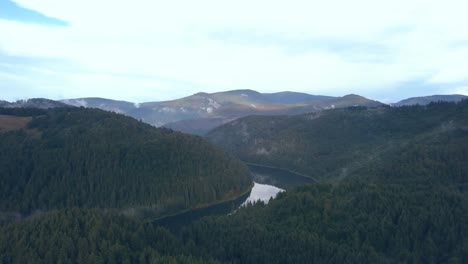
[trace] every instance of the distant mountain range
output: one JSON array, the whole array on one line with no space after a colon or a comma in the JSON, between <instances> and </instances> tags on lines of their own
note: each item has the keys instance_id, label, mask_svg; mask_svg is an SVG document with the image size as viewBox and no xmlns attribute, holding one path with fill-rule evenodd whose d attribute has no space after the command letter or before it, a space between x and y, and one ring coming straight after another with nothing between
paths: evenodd
<instances>
[{"instance_id":1,"label":"distant mountain range","mask_svg":"<svg viewBox=\"0 0 468 264\"><path fill-rule=\"evenodd\" d=\"M242 93L224 101L209 94L201 94L175 101L138 105L95 98L78 101L76 105L106 107L113 111L141 111L161 115L183 108L197 117L215 113L222 119L229 113L247 113L255 108L260 113L287 112L283 115L253 115L241 118L213 130L202 137L187 135L163 128L156 128L127 116L97 109L78 107L47 109L27 108L34 104L1 102L11 108L0 108L0 249L0 263L254 263L468 263L467 245L468 241L468 100L402 107L391 107L354 95L302 103L292 97L291 103L266 102L248 106L266 97L251 99L249 94ZM287 170L314 177L316 182L282 192L266 204L261 202L241 207L227 201L246 193L252 186L252 179L247 167L236 158L276 172L285 180L293 176ZM219 117L185 120L201 126ZM192 216L205 210L215 214L195 221ZM219 205L231 207L232 214L218 213ZM171 223L184 222L183 227L173 228L160 223L166 221ZM326 108L336 108L297 115L289 114ZM152 112L151 107L167 110ZM337 109L346 105L358 106ZM171 217L152 221L163 216ZM48 106L45 101L38 106ZM213 147L206 139L217 145Z\"/></svg>"},{"instance_id":2,"label":"distant mountain range","mask_svg":"<svg viewBox=\"0 0 468 264\"><path fill-rule=\"evenodd\" d=\"M383 104L357 95L351 95L340 97L323 96L292 92L268 93L261 93L251 90L236 90L227 92L209 93L198 93L181 99L159 102L149 102L138 104L129 102L112 100L100 98L84 98L61 100L68 105L98 108L128 115L155 126L162 126L188 133L202 135L216 127L241 117L252 115L259 115L298 114L318 111L326 109L339 108L358 105L371 107Z\"/></svg>"},{"instance_id":3,"label":"distant mountain range","mask_svg":"<svg viewBox=\"0 0 468 264\"><path fill-rule=\"evenodd\" d=\"M426 105L432 102L437 102L441 101L446 102L457 102L468 98L468 96L462 95L431 95L433 96L415 97L406 99L394 104L391 105L395 106L399 106L416 105Z\"/></svg>"},{"instance_id":4,"label":"distant mountain range","mask_svg":"<svg viewBox=\"0 0 468 264\"><path fill-rule=\"evenodd\" d=\"M293 92L261 93L251 90L234 90L225 92L209 93L199 93L186 97L169 101L137 103L100 98L83 98L62 100L58 102L46 99L33 99L11 103L4 101L0 101L0 107L14 108L12 107L47 108L62 107L67 105L79 107L97 108L127 115L157 127L162 126L186 133L202 135L219 126L242 117L253 115L290 115L307 113L336 108L343 108L351 106L377 107L384 104L358 95L348 95L341 97L324 96ZM444 101L457 101L468 97L461 95L434 95L434 96L410 98L391 105L396 106L413 105L417 104L424 105L431 102Z\"/></svg>"}]
</instances>

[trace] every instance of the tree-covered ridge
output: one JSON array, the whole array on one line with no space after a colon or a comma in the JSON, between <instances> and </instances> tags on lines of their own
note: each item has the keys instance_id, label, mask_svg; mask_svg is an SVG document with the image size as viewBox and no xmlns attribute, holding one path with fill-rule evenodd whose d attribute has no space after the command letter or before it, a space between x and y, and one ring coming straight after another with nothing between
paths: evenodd
<instances>
[{"instance_id":1,"label":"tree-covered ridge","mask_svg":"<svg viewBox=\"0 0 468 264\"><path fill-rule=\"evenodd\" d=\"M386 148L354 169L347 172L347 177L341 177L343 173L337 174L333 181L305 186L282 194L266 206L262 204L239 210L232 216L207 219L195 224L187 232L184 238L201 247L219 260L241 263L468 263L468 137L466 105L436 104L427 109L415 108L425 114L427 119L415 119L421 127L431 127L424 133L416 134L407 140ZM438 114L451 116L436 127L429 125Z\"/></svg>"},{"instance_id":2,"label":"tree-covered ridge","mask_svg":"<svg viewBox=\"0 0 468 264\"><path fill-rule=\"evenodd\" d=\"M437 95L418 97L414 97L406 99L405 99L394 104L393 103L394 106L415 105L417 104L422 105L426 105L432 102L456 102L460 101L464 99L468 99L468 96L456 94L451 94L453 95Z\"/></svg>"},{"instance_id":3,"label":"tree-covered ridge","mask_svg":"<svg viewBox=\"0 0 468 264\"><path fill-rule=\"evenodd\" d=\"M468 263L467 235L468 231L468 208L466 198L459 193L448 190L441 186L420 186L406 187L402 185L370 184L366 182L343 182L337 185L321 184L309 185L293 191L284 193L267 205L260 204L239 210L235 215L206 219L193 225L184 236L188 243L197 245L202 248L201 252L209 254L219 260L240 263Z\"/></svg>"},{"instance_id":4,"label":"tree-covered ridge","mask_svg":"<svg viewBox=\"0 0 468 264\"><path fill-rule=\"evenodd\" d=\"M69 107L71 107L66 104L61 102L43 98L31 98L33 99L23 100L18 100L15 102L0 101L0 107L3 108L26 108L33 109L31 108L38 109L47 109L52 108Z\"/></svg>"},{"instance_id":5,"label":"tree-covered ridge","mask_svg":"<svg viewBox=\"0 0 468 264\"><path fill-rule=\"evenodd\" d=\"M334 148L345 150L349 148L348 156L335 155L326 159L307 148L303 150L317 160L314 164L321 166L319 162L334 162L340 169L328 171L330 182L311 185L283 193L266 206L261 204L239 210L234 216L205 219L187 230L186 239L213 253L217 259L239 263L468 263L468 101L457 104L447 103L432 104L426 107L406 107L369 110L358 108L326 112L321 116L315 116L316 125L305 125L303 117L279 117L265 121L260 117L252 117L260 126L274 126L275 130L260 129L258 133L263 133L269 141L295 139L303 144L314 142L314 146L335 154ZM255 135L246 129L244 139ZM360 155L362 149L366 150L372 155ZM346 162L347 171L342 169L342 162ZM323 171L329 170L322 164ZM317 131L324 131L322 137ZM354 125L346 126L347 121ZM335 129L341 125L343 130Z\"/></svg>"},{"instance_id":6,"label":"tree-covered ridge","mask_svg":"<svg viewBox=\"0 0 468 264\"><path fill-rule=\"evenodd\" d=\"M375 181L386 184L391 183L396 183L410 186L416 184L440 185L448 188L453 187L468 194L468 128L458 126L451 120L441 126L427 133L423 133L404 143L390 149L384 152L367 162L366 166L361 166L350 174L352 176L359 176L370 181Z\"/></svg>"},{"instance_id":7,"label":"tree-covered ridge","mask_svg":"<svg viewBox=\"0 0 468 264\"><path fill-rule=\"evenodd\" d=\"M427 106L391 107L383 107L372 109L357 107L338 109L303 115L293 116L252 116L232 122L210 132L207 137L212 142L222 147L245 161L290 169L323 179L346 175L354 170L365 166L375 158L389 151L396 149L418 138L423 138L429 134L440 133L449 130L465 131L468 126L468 99L457 104L453 103L434 103Z\"/></svg>"},{"instance_id":8,"label":"tree-covered ridge","mask_svg":"<svg viewBox=\"0 0 468 264\"><path fill-rule=\"evenodd\" d=\"M246 191L252 183L247 168L237 160L214 148L201 138L190 136L164 129L158 129L128 117L95 109L65 108L45 111L41 110L42 115L36 115L27 127L39 132L40 137L30 137L24 130L0 134L0 211L30 211L74 207L97 208L123 208L130 212L134 209L147 209L158 214L170 213L211 203L234 197Z\"/></svg>"},{"instance_id":9,"label":"tree-covered ridge","mask_svg":"<svg viewBox=\"0 0 468 264\"><path fill-rule=\"evenodd\" d=\"M46 114L47 110L43 109L31 108L4 108L0 107L0 115L8 115L26 117L37 116Z\"/></svg>"},{"instance_id":10,"label":"tree-covered ridge","mask_svg":"<svg viewBox=\"0 0 468 264\"><path fill-rule=\"evenodd\" d=\"M314 184L281 194L267 205L261 203L241 209L232 215L208 218L194 224L184 231L181 237L176 237L164 229L123 217L119 214L86 209L64 209L0 227L0 262L5 263L201 263L221 262L234 263L466 263L468 259L468 250L466 238L468 231L468 208L465 197L442 186L414 185L410 186L354 181L345 181L338 184Z\"/></svg>"},{"instance_id":11,"label":"tree-covered ridge","mask_svg":"<svg viewBox=\"0 0 468 264\"><path fill-rule=\"evenodd\" d=\"M468 263L468 102L458 104L445 103L419 107L387 108L369 110L361 108L324 112L322 116L312 115L301 116L319 121L320 126L298 134L302 126L296 117L278 117L265 123L258 118L260 125L275 125L275 131L260 131L273 136L281 130L295 132L297 142L319 145L321 150L336 154L335 148L346 150L347 156L330 156L326 159L313 153L321 170L325 170L327 164L335 164L338 168L327 171L329 181L312 184L282 193L267 205L261 203L236 210L234 214L206 218L187 227L178 237L161 228L126 218L111 211L83 209L62 209L43 215L34 216L16 223L0 226L0 263L47 262L74 263L78 261L113 263L208 263L212 261L237 263ZM31 127L44 131L40 126L31 123ZM340 126L348 131L334 131ZM252 136L247 128L242 134ZM70 246L69 238L78 241ZM166 130L158 130L160 133L174 133ZM284 132L283 137L292 137ZM10 136L20 132L4 134ZM43 140L48 134L43 132ZM278 135L274 140L282 140ZM347 169L343 170L343 160Z\"/></svg>"},{"instance_id":12,"label":"tree-covered ridge","mask_svg":"<svg viewBox=\"0 0 468 264\"><path fill-rule=\"evenodd\" d=\"M143 224L131 219L122 216L114 212L102 212L98 210L80 209L66 209L38 216L16 223L0 226L0 263L127 263L219 263L207 258L199 258L191 256L189 250L175 237L166 230L147 224Z\"/></svg>"}]
</instances>

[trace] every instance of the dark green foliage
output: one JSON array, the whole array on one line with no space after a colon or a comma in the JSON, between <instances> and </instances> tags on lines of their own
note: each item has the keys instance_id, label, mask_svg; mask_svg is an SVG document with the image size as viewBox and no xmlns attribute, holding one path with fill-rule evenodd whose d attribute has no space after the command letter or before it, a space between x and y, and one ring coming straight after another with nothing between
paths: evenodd
<instances>
[{"instance_id":1,"label":"dark green foliage","mask_svg":"<svg viewBox=\"0 0 468 264\"><path fill-rule=\"evenodd\" d=\"M468 97L464 95L433 95L431 96L415 97L406 99L401 101L394 104L393 103L394 106L415 105L417 104L422 105L426 105L431 103L432 102L456 102L460 101L464 99L468 99Z\"/></svg>"},{"instance_id":2,"label":"dark green foliage","mask_svg":"<svg viewBox=\"0 0 468 264\"><path fill-rule=\"evenodd\" d=\"M468 263L468 100L458 104L448 103L431 104L426 107L409 107L376 109L354 108L330 111L322 114L292 117L251 117L233 124L212 133L209 138L216 142L222 133L229 139L220 144L247 160L306 172L331 182L311 185L282 194L267 206L260 204L239 211L233 216L207 219L194 225L186 231L185 240L200 246L220 260L228 260L243 263ZM253 152L264 146L271 146L263 153Z\"/></svg>"},{"instance_id":3,"label":"dark green foliage","mask_svg":"<svg viewBox=\"0 0 468 264\"><path fill-rule=\"evenodd\" d=\"M182 244L166 230L149 225L145 225L111 212L103 212L96 210L66 209L59 211L32 217L21 222L0 227L0 263L133 263L217 263L209 259L203 259L192 257Z\"/></svg>"},{"instance_id":4,"label":"dark green foliage","mask_svg":"<svg viewBox=\"0 0 468 264\"><path fill-rule=\"evenodd\" d=\"M207 219L192 226L185 234L186 241L202 247L206 253L221 260L235 261L237 263L449 263L467 263L468 259L467 235L468 231L468 207L465 199L458 193L448 191L441 187L432 186L407 188L403 186L346 182L338 185L319 184L307 186L281 195L267 206L260 204L240 210L234 215Z\"/></svg>"},{"instance_id":5,"label":"dark green foliage","mask_svg":"<svg viewBox=\"0 0 468 264\"><path fill-rule=\"evenodd\" d=\"M15 211L20 210L26 213L37 210L45 210L74 207L95 208L122 208L133 214L135 209L145 209L157 215L179 211L235 197L250 188L251 181L246 167L235 159L214 148L201 138L190 136L164 129L157 129L130 118L96 109L65 108L52 110L34 118L28 126L30 130L38 131L38 137L30 136L25 132L19 131L0 134L0 211Z\"/></svg>"},{"instance_id":6,"label":"dark green foliage","mask_svg":"<svg viewBox=\"0 0 468 264\"><path fill-rule=\"evenodd\" d=\"M0 115L6 115L23 116L21 117L30 116L37 116L46 114L47 110L42 109L30 108L4 108L0 107Z\"/></svg>"},{"instance_id":7,"label":"dark green foliage","mask_svg":"<svg viewBox=\"0 0 468 264\"><path fill-rule=\"evenodd\" d=\"M460 187L467 186L468 182L468 132L454 125L454 123L448 122L449 123L428 133L422 134L403 144L377 156L370 163L354 171L352 175L360 175L370 181L376 181L384 183L397 183L411 186L416 183L424 182L427 184L449 187Z\"/></svg>"},{"instance_id":8,"label":"dark green foliage","mask_svg":"<svg viewBox=\"0 0 468 264\"><path fill-rule=\"evenodd\" d=\"M255 161L309 173L327 180L282 193L267 205L260 203L243 208L230 215L206 218L189 226L177 238L163 229L142 224L110 212L106 213L95 210L64 210L0 227L0 254L4 263L20 262L54 262L61 258L75 261L82 256L84 261L99 263L98 259L85 259L92 256L109 263L114 256L131 262L184 263L217 261L233 263L468 263L468 100L457 104L441 103L412 107L369 109L360 107L295 117L251 117L233 124L229 129L240 129L236 132L223 130L226 137L224 146L244 158L249 157ZM16 132L3 135L14 141L24 140L21 150L1 145L11 156L17 157L34 151L34 139L25 140L27 133ZM56 139L61 139L61 133L42 128L46 123L38 119L30 125L42 131L43 144L64 145L60 140L52 143L47 140L47 131ZM2 168L8 168L13 161L5 153L0 160ZM79 241L68 247L66 241L69 236ZM260 155L251 153L265 147ZM102 151L112 157L112 151L106 149ZM159 130L165 136L174 132ZM218 140L216 130L211 139ZM247 144L254 144L254 149L248 148ZM72 252L61 257L62 252ZM159 150L166 145L157 145ZM50 253L44 248L51 248Z\"/></svg>"},{"instance_id":9,"label":"dark green foliage","mask_svg":"<svg viewBox=\"0 0 468 264\"><path fill-rule=\"evenodd\" d=\"M209 140L234 154L245 161L290 169L321 179L327 179L345 176L354 171L372 163L374 159L388 152L396 150L414 140L419 138L423 139L429 135L439 133L444 133L450 130L466 131L468 126L468 99L459 103L436 103L425 106L415 106L394 108L384 107L373 109L358 107L332 110L297 116L253 116L235 121L212 131L207 136Z\"/></svg>"}]
</instances>

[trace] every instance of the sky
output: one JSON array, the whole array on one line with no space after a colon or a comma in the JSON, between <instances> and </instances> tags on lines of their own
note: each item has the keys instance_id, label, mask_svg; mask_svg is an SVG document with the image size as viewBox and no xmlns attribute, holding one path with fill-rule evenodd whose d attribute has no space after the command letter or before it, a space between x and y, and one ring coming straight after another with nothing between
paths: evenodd
<instances>
[{"instance_id":1,"label":"sky","mask_svg":"<svg viewBox=\"0 0 468 264\"><path fill-rule=\"evenodd\" d=\"M263 92L293 91L338 96L354 93L385 102L394 102L408 97L437 94L468 94L468 0L394 0L390 1L368 0L329 0L325 1L305 0L244 0L228 1L222 0L172 1L146 0L121 1L101 0L0 0L0 100L14 100L38 97L57 99L88 97L101 97L138 102L168 100L190 95L199 92L213 92L240 89L251 89Z\"/></svg>"}]
</instances>

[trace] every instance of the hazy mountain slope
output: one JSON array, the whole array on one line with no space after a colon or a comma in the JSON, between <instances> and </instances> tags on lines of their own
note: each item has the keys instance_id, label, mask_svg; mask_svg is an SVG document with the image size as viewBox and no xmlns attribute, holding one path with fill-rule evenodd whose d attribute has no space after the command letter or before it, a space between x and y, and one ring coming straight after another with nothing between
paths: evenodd
<instances>
[{"instance_id":1,"label":"hazy mountain slope","mask_svg":"<svg viewBox=\"0 0 468 264\"><path fill-rule=\"evenodd\" d=\"M432 102L437 102L441 101L446 102L457 102L462 100L468 98L467 96L463 95L432 95L434 96L417 97L409 98L401 101L397 103L393 104L393 106L416 105L426 105Z\"/></svg>"},{"instance_id":2,"label":"hazy mountain slope","mask_svg":"<svg viewBox=\"0 0 468 264\"><path fill-rule=\"evenodd\" d=\"M186 120L212 118L222 118L227 119L234 118L262 112L268 112L274 110L285 111L292 107L296 107L295 101L306 102L311 98L318 99L331 99L327 97L314 96L292 92L277 94L262 94L258 92L250 90L235 90L233 91L221 92L209 94L210 93L199 93L183 98L171 101L159 102L142 103L140 107L142 111L150 109L153 110L153 115L145 115L144 120L150 123L172 123Z\"/></svg>"},{"instance_id":3,"label":"hazy mountain slope","mask_svg":"<svg viewBox=\"0 0 468 264\"><path fill-rule=\"evenodd\" d=\"M0 211L19 211L28 212L70 207L100 208L145 209L155 214L175 212L235 197L248 190L252 184L247 168L237 160L225 155L222 151L214 148L201 138L190 136L164 129L158 129L124 116L96 109L63 108L58 110L39 111L26 126L17 126L17 131L12 131L10 123L0 125L10 127L9 131L0 134ZM8 110L3 112L0 108L0 113L15 114Z\"/></svg>"},{"instance_id":4,"label":"hazy mountain slope","mask_svg":"<svg viewBox=\"0 0 468 264\"><path fill-rule=\"evenodd\" d=\"M209 117L197 119L183 120L167 124L164 126L172 129L188 133L203 135L214 128L238 118L250 115L289 115L320 111L326 109L340 108L352 106L361 106L374 107L381 106L384 104L356 95L346 95L348 96L333 98L334 99L327 98L327 100L306 102L291 104L252 104L248 105L247 103L241 104L230 104L217 108L215 114Z\"/></svg>"},{"instance_id":5,"label":"hazy mountain slope","mask_svg":"<svg viewBox=\"0 0 468 264\"><path fill-rule=\"evenodd\" d=\"M467 113L468 101L457 104L434 104L427 106L403 107L399 108L383 107L372 109L357 107L331 110L295 116L251 116L231 122L208 133L207 138L212 142L224 148L245 161L287 168L301 172L319 178L326 178L343 176L358 168L362 167L375 157L411 140L420 135L433 132L449 123L456 128L465 127L468 122L463 114Z\"/></svg>"},{"instance_id":6,"label":"hazy mountain slope","mask_svg":"<svg viewBox=\"0 0 468 264\"><path fill-rule=\"evenodd\" d=\"M199 93L183 98L171 101L155 102L148 102L139 104L122 101L118 101L100 98L86 98L62 100L62 102L75 106L81 106L101 109L111 111L128 115L155 126L162 126L166 124L173 129L195 134L202 134L210 130L216 126L227 122L239 117L265 112L267 114L272 111L284 113L291 108L296 108L303 105L301 103L313 101L318 102L332 99L335 97L319 96L311 95L303 93L287 92L267 94L263 94L252 90L236 90L232 91L213 93ZM184 124L182 120L187 120L189 124Z\"/></svg>"},{"instance_id":7,"label":"hazy mountain slope","mask_svg":"<svg viewBox=\"0 0 468 264\"><path fill-rule=\"evenodd\" d=\"M337 97L316 95L312 95L305 93L293 92L285 91L287 92L269 93L260 93L256 91L252 90L232 90L234 91L221 92L210 94L205 94L212 96L214 100L224 103L232 103L249 105L252 104L292 104L308 102L313 101L323 101L335 98Z\"/></svg>"},{"instance_id":8,"label":"hazy mountain slope","mask_svg":"<svg viewBox=\"0 0 468 264\"><path fill-rule=\"evenodd\" d=\"M137 105L133 103L124 101L120 101L102 98L79 98L77 99L71 99L61 100L63 103L74 106L78 107L97 108L108 111L124 114L130 115L131 112L135 110Z\"/></svg>"},{"instance_id":9,"label":"hazy mountain slope","mask_svg":"<svg viewBox=\"0 0 468 264\"><path fill-rule=\"evenodd\" d=\"M209 131L214 128L222 125L232 120L233 119L219 118L204 118L200 119L193 119L183 120L163 125L164 127L185 133L203 136L205 134Z\"/></svg>"},{"instance_id":10,"label":"hazy mountain slope","mask_svg":"<svg viewBox=\"0 0 468 264\"><path fill-rule=\"evenodd\" d=\"M297 114L301 114L319 111L330 109L350 107L351 106L357 106L368 107L372 108L375 107L384 106L384 104L380 102L373 100L357 95L352 94L350 95L346 95L342 97L338 97L330 99L324 101L308 102L300 104L296 104L295 106L291 107L286 111L272 111L271 114L280 115L286 114L290 115Z\"/></svg>"},{"instance_id":11,"label":"hazy mountain slope","mask_svg":"<svg viewBox=\"0 0 468 264\"><path fill-rule=\"evenodd\" d=\"M291 104L307 102L316 101L323 101L333 99L337 97L335 97L330 96L312 95L304 93L292 92L277 92L279 93L263 94L267 101L271 103L284 104Z\"/></svg>"},{"instance_id":12,"label":"hazy mountain slope","mask_svg":"<svg viewBox=\"0 0 468 264\"><path fill-rule=\"evenodd\" d=\"M32 98L34 99L23 100L19 100L15 102L0 101L0 107L7 108L32 108L45 109L54 108L65 107L69 107L69 105L61 102L42 98Z\"/></svg>"}]
</instances>

